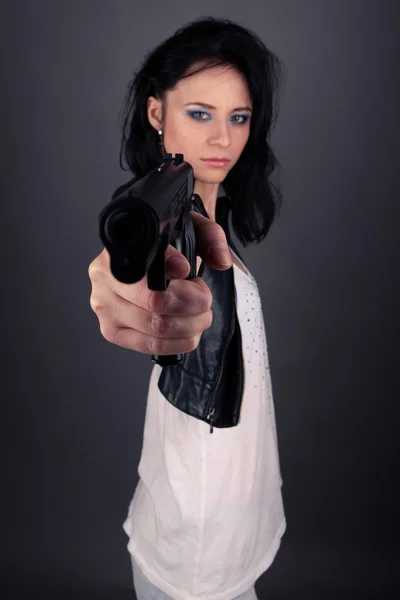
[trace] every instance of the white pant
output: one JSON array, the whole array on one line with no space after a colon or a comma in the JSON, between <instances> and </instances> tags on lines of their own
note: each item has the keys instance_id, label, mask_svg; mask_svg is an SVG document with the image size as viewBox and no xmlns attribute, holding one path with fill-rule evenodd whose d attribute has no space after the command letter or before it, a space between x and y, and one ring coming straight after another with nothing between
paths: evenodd
<instances>
[{"instance_id":1,"label":"white pant","mask_svg":"<svg viewBox=\"0 0 400 600\"><path fill-rule=\"evenodd\" d=\"M137 598L137 600L176 600L165 593L155 586L147 579L134 559L132 555L131 556L134 586ZM257 597L254 585L250 589L231 600L258 600Z\"/></svg>"}]
</instances>

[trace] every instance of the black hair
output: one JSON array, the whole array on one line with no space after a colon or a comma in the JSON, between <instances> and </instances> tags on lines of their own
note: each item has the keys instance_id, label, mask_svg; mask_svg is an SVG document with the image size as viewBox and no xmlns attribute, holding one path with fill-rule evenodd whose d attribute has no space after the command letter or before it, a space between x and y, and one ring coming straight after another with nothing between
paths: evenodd
<instances>
[{"instance_id":1,"label":"black hair","mask_svg":"<svg viewBox=\"0 0 400 600\"><path fill-rule=\"evenodd\" d=\"M240 242L245 246L249 243L258 243L265 238L273 222L282 199L281 189L270 180L271 174L279 164L269 142L269 137L277 119L279 102L277 91L280 85L282 63L264 44L256 34L229 20L204 16L179 29L175 33L146 55L140 69L129 84L123 107L123 129L120 153L120 167L123 155L130 170L138 177L142 177L161 163L161 152L158 133L150 123L147 114L147 98L152 95L164 101L166 92L174 88L180 79L213 66L235 67L246 79L253 105L249 138L239 159L222 183L231 210L232 226ZM199 68L191 68L194 63L200 63Z\"/></svg>"}]
</instances>

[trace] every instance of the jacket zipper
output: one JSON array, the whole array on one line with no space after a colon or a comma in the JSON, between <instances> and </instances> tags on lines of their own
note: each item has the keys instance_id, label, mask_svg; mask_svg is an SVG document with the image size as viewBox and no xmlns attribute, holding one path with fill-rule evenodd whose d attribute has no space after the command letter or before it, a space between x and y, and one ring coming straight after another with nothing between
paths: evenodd
<instances>
[{"instance_id":1,"label":"jacket zipper","mask_svg":"<svg viewBox=\"0 0 400 600\"><path fill-rule=\"evenodd\" d=\"M210 421L210 434L214 433L213 432L213 416L215 412L215 408L212 408L210 412L208 413L208 417Z\"/></svg>"},{"instance_id":2,"label":"jacket zipper","mask_svg":"<svg viewBox=\"0 0 400 600\"><path fill-rule=\"evenodd\" d=\"M213 405L215 398L222 376L223 371L225 366L225 359L226 351L232 338L234 330L234 325L231 329L228 343L227 343L223 354L222 367L220 371L216 387L211 401L209 407L208 413L206 418L210 421L210 434L214 433L213 432L213 426L215 410L215 407L209 408ZM235 320L233 316L233 321Z\"/></svg>"},{"instance_id":3,"label":"jacket zipper","mask_svg":"<svg viewBox=\"0 0 400 600\"><path fill-rule=\"evenodd\" d=\"M226 351L232 338L234 327L231 330L229 340L224 352L222 364L223 364L222 368L220 372L216 388L214 392L213 397L209 405L212 406L214 400L218 389L224 368L225 357ZM210 434L213 433L213 425L214 419L213 419L215 412L215 407L211 408L211 410L209 406L209 410L206 418L210 421ZM242 354L242 373L243 377L242 386L242 390L246 389L245 388L245 383L246 377L244 360ZM235 312L237 308L236 302L236 298L234 297ZM235 320L235 318L232 319Z\"/></svg>"}]
</instances>

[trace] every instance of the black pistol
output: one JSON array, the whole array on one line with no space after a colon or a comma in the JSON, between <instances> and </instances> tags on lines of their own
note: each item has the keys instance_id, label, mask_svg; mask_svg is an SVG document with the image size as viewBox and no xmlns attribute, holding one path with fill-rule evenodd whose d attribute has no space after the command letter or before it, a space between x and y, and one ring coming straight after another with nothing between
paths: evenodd
<instances>
[{"instance_id":1,"label":"black pistol","mask_svg":"<svg viewBox=\"0 0 400 600\"><path fill-rule=\"evenodd\" d=\"M194 168L184 160L183 154L176 153L175 158L170 154L164 154L162 164L145 175L112 199L99 214L100 237L110 256L110 265L113 276L120 282L132 284L140 280L147 274L148 288L155 291L166 291L170 282L166 277L165 260L166 247L170 244L183 254L190 264L190 272L186 280L196 276L196 257L195 234L190 215L193 203L200 201L200 196L193 194L194 182ZM182 362L184 354L175 355L152 355L153 362L162 365L173 365Z\"/></svg>"}]
</instances>

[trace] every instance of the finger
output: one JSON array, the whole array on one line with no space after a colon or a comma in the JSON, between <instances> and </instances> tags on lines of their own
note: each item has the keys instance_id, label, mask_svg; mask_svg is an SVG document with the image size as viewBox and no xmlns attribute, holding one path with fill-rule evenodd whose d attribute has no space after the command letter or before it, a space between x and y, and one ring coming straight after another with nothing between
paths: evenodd
<instances>
[{"instance_id":1,"label":"finger","mask_svg":"<svg viewBox=\"0 0 400 600\"><path fill-rule=\"evenodd\" d=\"M186 339L199 334L211 326L213 316L211 309L204 313L193 315L162 315L155 313L151 313L140 307L131 303L120 297L114 296L108 306L107 313L107 320L115 326L122 328L130 328L144 334L156 337L177 339L178 338Z\"/></svg>"},{"instance_id":2,"label":"finger","mask_svg":"<svg viewBox=\"0 0 400 600\"><path fill-rule=\"evenodd\" d=\"M163 315L196 315L210 310L212 303L212 295L210 289L201 277L196 277L190 280L171 280L168 287L165 291L154 291L149 289L145 279L141 282L132 286L121 284L113 288L114 293L144 309L151 313Z\"/></svg>"},{"instance_id":3,"label":"finger","mask_svg":"<svg viewBox=\"0 0 400 600\"><path fill-rule=\"evenodd\" d=\"M118 328L112 335L112 343L124 348L150 355L172 355L191 352L196 349L200 341L202 333L193 337L184 339L173 339L157 338L153 336L143 334L130 328Z\"/></svg>"},{"instance_id":4,"label":"finger","mask_svg":"<svg viewBox=\"0 0 400 600\"><path fill-rule=\"evenodd\" d=\"M170 252L166 259L166 277L169 279L184 279L189 275L190 271L190 266L188 260L180 252L173 248L173 250L176 250L176 255L174 252ZM166 253L167 256L167 250Z\"/></svg>"},{"instance_id":5,"label":"finger","mask_svg":"<svg viewBox=\"0 0 400 600\"><path fill-rule=\"evenodd\" d=\"M206 217L195 211L191 211L190 214L193 224L195 232L196 248L196 254L200 256L204 262L213 268L220 270L224 270L232 267L232 259L224 230L220 225Z\"/></svg>"}]
</instances>

